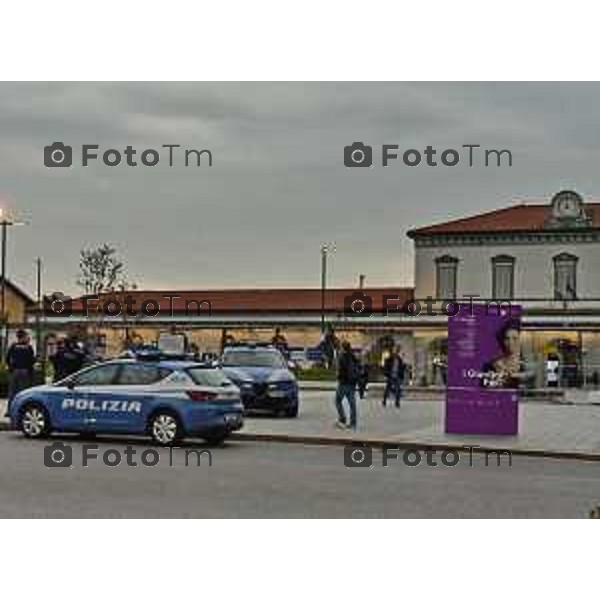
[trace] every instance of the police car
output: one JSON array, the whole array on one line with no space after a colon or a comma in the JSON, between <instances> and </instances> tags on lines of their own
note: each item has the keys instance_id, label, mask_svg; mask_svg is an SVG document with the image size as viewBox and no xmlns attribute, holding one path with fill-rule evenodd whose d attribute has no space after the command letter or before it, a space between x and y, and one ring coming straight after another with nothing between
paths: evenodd
<instances>
[{"instance_id":1,"label":"police car","mask_svg":"<svg viewBox=\"0 0 600 600\"><path fill-rule=\"evenodd\" d=\"M298 385L294 374L285 358L276 347L247 344L239 344L234 346L229 346L225 348L221 361L222 368L226 375L239 387L244 408L248 410L265 410L280 415L291 417L297 417L299 409L299 398Z\"/></svg>"},{"instance_id":2,"label":"police car","mask_svg":"<svg viewBox=\"0 0 600 600\"><path fill-rule=\"evenodd\" d=\"M43 437L52 432L64 432L149 435L159 445L170 445L186 436L199 437L216 444L243 426L243 409L238 388L218 369L190 360L154 359L119 359L105 362L84 369L55 384L39 386L20 392L10 404L10 417L12 426L31 438Z\"/></svg>"}]
</instances>

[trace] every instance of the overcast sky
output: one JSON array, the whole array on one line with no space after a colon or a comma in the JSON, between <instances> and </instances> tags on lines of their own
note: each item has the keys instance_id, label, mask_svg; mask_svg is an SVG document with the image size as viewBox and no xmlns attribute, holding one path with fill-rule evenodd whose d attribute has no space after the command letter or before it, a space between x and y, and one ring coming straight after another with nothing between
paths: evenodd
<instances>
[{"instance_id":1,"label":"overcast sky","mask_svg":"<svg viewBox=\"0 0 600 600\"><path fill-rule=\"evenodd\" d=\"M337 286L354 286L360 272L367 275L367 286L412 284L412 247L404 232L411 228L509 205L523 200L546 201L560 188L574 188L587 198L600 195L599 84L423 84L419 83L311 84L64 83L36 84L2 83L0 91L0 203L30 225L9 230L8 276L30 292L35 291L34 260L40 255L44 262L44 291L76 292L79 249L107 242L114 244L126 261L130 278L143 288L200 289L215 287L250 287L319 286L320 243L335 240L338 249L330 261L330 283ZM168 144L213 152L213 167L153 167L103 166L98 160L88 168L80 167L81 144L100 144L100 151L132 145L138 152ZM512 151L514 167L425 166L410 168L395 160L386 170L380 166L382 144L398 144L401 149L433 147L439 151L467 144ZM346 169L343 163L343 147L355 141L373 144L375 169ZM57 140L74 146L75 167L47 169L43 163L43 147Z\"/></svg>"}]
</instances>

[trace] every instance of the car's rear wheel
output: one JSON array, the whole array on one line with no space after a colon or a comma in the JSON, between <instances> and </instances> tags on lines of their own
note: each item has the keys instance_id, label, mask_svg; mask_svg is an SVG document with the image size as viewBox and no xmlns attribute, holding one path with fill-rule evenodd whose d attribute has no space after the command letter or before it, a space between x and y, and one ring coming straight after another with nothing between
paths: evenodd
<instances>
[{"instance_id":1,"label":"car's rear wheel","mask_svg":"<svg viewBox=\"0 0 600 600\"><path fill-rule=\"evenodd\" d=\"M168 446L180 440L184 434L178 418L172 413L164 411L159 411L152 416L149 423L149 432L153 440L157 443L164 446Z\"/></svg>"},{"instance_id":2,"label":"car's rear wheel","mask_svg":"<svg viewBox=\"0 0 600 600\"><path fill-rule=\"evenodd\" d=\"M50 421L48 413L44 407L36 403L32 403L24 406L19 415L18 425L18 429L22 432L25 437L34 438L41 438L47 436L50 431Z\"/></svg>"}]
</instances>

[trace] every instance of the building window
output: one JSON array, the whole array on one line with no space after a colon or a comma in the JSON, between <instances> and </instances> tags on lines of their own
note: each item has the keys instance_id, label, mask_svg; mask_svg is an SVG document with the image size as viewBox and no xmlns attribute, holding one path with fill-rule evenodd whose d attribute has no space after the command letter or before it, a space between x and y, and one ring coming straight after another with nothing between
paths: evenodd
<instances>
[{"instance_id":1,"label":"building window","mask_svg":"<svg viewBox=\"0 0 600 600\"><path fill-rule=\"evenodd\" d=\"M577 280L576 276L577 270L578 257L567 253L563 253L554 257L554 293L555 299L562 300L573 300L577 298Z\"/></svg>"},{"instance_id":2,"label":"building window","mask_svg":"<svg viewBox=\"0 0 600 600\"><path fill-rule=\"evenodd\" d=\"M449 300L457 299L457 278L458 260L457 258L445 255L436 259L436 295L438 299Z\"/></svg>"},{"instance_id":3,"label":"building window","mask_svg":"<svg viewBox=\"0 0 600 600\"><path fill-rule=\"evenodd\" d=\"M514 296L514 269L515 261L514 257L506 255L500 255L492 258L492 298L496 300L511 300Z\"/></svg>"}]
</instances>

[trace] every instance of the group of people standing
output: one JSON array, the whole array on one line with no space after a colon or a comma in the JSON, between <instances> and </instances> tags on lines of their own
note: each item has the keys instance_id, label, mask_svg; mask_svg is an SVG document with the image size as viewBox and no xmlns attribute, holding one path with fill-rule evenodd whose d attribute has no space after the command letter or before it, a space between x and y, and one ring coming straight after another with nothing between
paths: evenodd
<instances>
[{"instance_id":1,"label":"group of people standing","mask_svg":"<svg viewBox=\"0 0 600 600\"><path fill-rule=\"evenodd\" d=\"M9 346L6 356L6 363L8 371L8 403L5 417L8 416L8 407L15 396L21 391L30 387L35 384L35 366L37 358L27 331L21 329L16 332L16 341ZM58 381L81 369L87 363L87 357L84 350L75 338L69 337L62 339L58 339L55 353L48 357L53 367L53 380Z\"/></svg>"},{"instance_id":2,"label":"group of people standing","mask_svg":"<svg viewBox=\"0 0 600 600\"><path fill-rule=\"evenodd\" d=\"M364 398L368 382L369 371L367 363L356 356L348 340L342 342L337 361L337 385L335 397L335 402L338 418L335 426L341 429L357 429L357 410L356 392L358 388L360 399ZM396 408L400 408L404 382L406 373L406 365L401 355L401 347L396 345L384 362L383 369L385 380L385 385L382 403L385 408L391 395L394 399ZM349 414L345 412L344 400L346 400L349 410Z\"/></svg>"}]
</instances>

